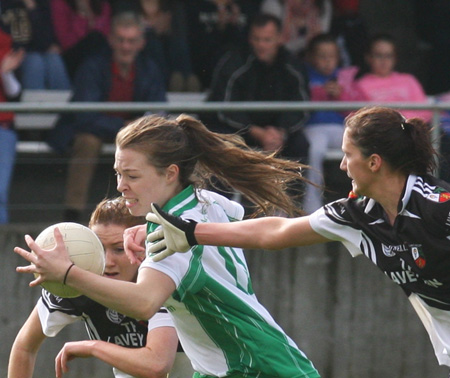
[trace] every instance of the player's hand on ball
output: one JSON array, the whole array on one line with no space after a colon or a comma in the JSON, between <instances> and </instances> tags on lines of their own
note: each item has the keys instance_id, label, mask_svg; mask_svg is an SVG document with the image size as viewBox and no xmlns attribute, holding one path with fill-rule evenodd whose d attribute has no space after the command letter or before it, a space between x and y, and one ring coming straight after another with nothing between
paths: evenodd
<instances>
[{"instance_id":1,"label":"player's hand on ball","mask_svg":"<svg viewBox=\"0 0 450 378\"><path fill-rule=\"evenodd\" d=\"M171 255L176 252L187 252L192 246L197 245L194 232L197 222L190 220L184 220L178 217L176 217L163 211L158 205L152 203L152 213L147 214L146 219L151 222L162 225L161 228L151 233L146 237L149 242L156 242L149 247L148 252L157 254L153 256L153 261L159 261Z\"/></svg>"},{"instance_id":2,"label":"player's hand on ball","mask_svg":"<svg viewBox=\"0 0 450 378\"><path fill-rule=\"evenodd\" d=\"M20 273L32 273L37 275L36 279L29 283L31 287L36 286L44 282L53 281L58 282L62 282L66 271L72 263L67 252L60 230L56 227L54 233L56 244L52 249L44 250L36 243L30 235L25 235L25 240L28 246L33 252L28 251L20 247L15 247L14 251L32 264L22 267L17 267L16 271Z\"/></svg>"}]
</instances>

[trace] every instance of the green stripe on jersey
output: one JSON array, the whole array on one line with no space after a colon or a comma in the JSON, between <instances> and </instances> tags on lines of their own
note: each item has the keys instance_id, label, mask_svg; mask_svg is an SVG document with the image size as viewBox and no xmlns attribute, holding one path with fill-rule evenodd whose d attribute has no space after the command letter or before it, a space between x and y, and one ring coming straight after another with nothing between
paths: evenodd
<instances>
[{"instance_id":1,"label":"green stripe on jersey","mask_svg":"<svg viewBox=\"0 0 450 378\"><path fill-rule=\"evenodd\" d=\"M298 349L290 345L286 335L269 323L249 305L215 280L207 276L203 280L205 284L201 291L196 293L186 292L183 301L186 307L196 318L203 329L215 344L222 350L230 368L229 374L241 373L243 377L284 377L289 378L304 377L313 378L320 377L312 364Z\"/></svg>"}]
</instances>

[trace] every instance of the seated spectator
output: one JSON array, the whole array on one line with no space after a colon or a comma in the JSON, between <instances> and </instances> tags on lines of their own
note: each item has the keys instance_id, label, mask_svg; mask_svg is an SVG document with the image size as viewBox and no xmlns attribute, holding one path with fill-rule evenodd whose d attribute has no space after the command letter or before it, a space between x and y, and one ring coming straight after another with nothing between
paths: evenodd
<instances>
[{"instance_id":1,"label":"seated spectator","mask_svg":"<svg viewBox=\"0 0 450 378\"><path fill-rule=\"evenodd\" d=\"M11 34L15 48L24 48L26 52L24 59L20 68L20 81L24 89L61 89L66 90L70 89L70 80L63 60L60 54L60 48L56 42L51 16L49 0L2 0L2 22L6 31Z\"/></svg>"},{"instance_id":2,"label":"seated spectator","mask_svg":"<svg viewBox=\"0 0 450 378\"><path fill-rule=\"evenodd\" d=\"M356 85L364 100L380 103L385 102L427 102L427 98L423 88L419 81L412 75L395 71L396 59L396 45L393 37L387 34L379 34L372 37L368 45L368 50L365 56L365 61L368 67L363 67L356 75L357 80ZM430 111L416 110L402 110L401 112L406 119L417 117L421 118L428 123L431 119L432 114Z\"/></svg>"},{"instance_id":3,"label":"seated spectator","mask_svg":"<svg viewBox=\"0 0 450 378\"><path fill-rule=\"evenodd\" d=\"M145 52L149 54L156 62L165 76L166 84L168 91L177 92L196 92L200 91L200 84L198 79L192 72L190 51L187 39L188 35L185 14L185 6L180 0L140 0L141 9L146 25L146 45Z\"/></svg>"},{"instance_id":4,"label":"seated spectator","mask_svg":"<svg viewBox=\"0 0 450 378\"><path fill-rule=\"evenodd\" d=\"M51 6L52 18L57 40L62 49L62 53L70 78L73 80L77 69L86 57L100 52L107 47L107 43L106 38L109 32L111 19L111 7L108 0L51 0Z\"/></svg>"},{"instance_id":5,"label":"seated spectator","mask_svg":"<svg viewBox=\"0 0 450 378\"><path fill-rule=\"evenodd\" d=\"M166 100L165 87L160 73L155 63L143 54L139 54L145 44L144 33L144 26L138 14L126 12L114 16L109 37L110 51L92 56L83 63L77 72L74 88L73 101L94 102L125 102L129 101L148 102L160 102ZM66 210L63 218L67 221L80 221L86 206L89 189L95 170L103 142L113 142L117 132L130 120L137 116L132 113L111 113L91 112L83 113L79 112L63 115L49 137L49 144L57 151L63 153L69 151L71 152L66 185Z\"/></svg>"},{"instance_id":6,"label":"seated spectator","mask_svg":"<svg viewBox=\"0 0 450 378\"><path fill-rule=\"evenodd\" d=\"M329 34L320 34L312 38L308 46L306 57L311 101L355 101L360 98L354 98L354 92L345 79L345 71L339 70L339 47L335 37ZM323 203L321 186L323 188L323 167L324 159L328 149L341 149L344 126L344 114L339 112L323 110L312 113L304 129L310 145L308 162L311 168L307 172L307 178L317 186L307 185L303 209L309 214L321 207Z\"/></svg>"},{"instance_id":7,"label":"seated spectator","mask_svg":"<svg viewBox=\"0 0 450 378\"><path fill-rule=\"evenodd\" d=\"M263 0L261 4L261 12L271 14L282 20L282 33L284 46L293 54L297 56L303 56L308 43L316 35L323 33L329 32L331 26L332 14L332 5L330 0Z\"/></svg>"},{"instance_id":8,"label":"seated spectator","mask_svg":"<svg viewBox=\"0 0 450 378\"><path fill-rule=\"evenodd\" d=\"M213 71L218 61L223 54L233 48L240 48L246 45L246 40L248 31L248 27L253 16L259 12L259 2L252 0L189 0L186 10L186 15L188 23L189 43L194 74L198 77L204 90L210 87Z\"/></svg>"},{"instance_id":9,"label":"seated spectator","mask_svg":"<svg viewBox=\"0 0 450 378\"><path fill-rule=\"evenodd\" d=\"M4 224L9 222L8 203L9 189L15 160L17 136L14 130L14 113L10 112L0 112L0 224ZM0 29L0 103L19 98L21 91L21 85L14 75L14 71L19 67L23 60L24 54L24 50L11 50L12 41L9 35Z\"/></svg>"},{"instance_id":10,"label":"seated spectator","mask_svg":"<svg viewBox=\"0 0 450 378\"><path fill-rule=\"evenodd\" d=\"M226 53L217 66L209 95L206 101L305 101L309 100L307 82L303 65L290 54L282 45L281 25L279 19L273 16L262 14L254 18L250 28L249 37L250 51L238 51ZM218 116L221 124L216 125L216 120L208 120L208 127L221 132L239 132L246 140L248 144L268 152L280 151L281 156L303 161L307 161L308 151L308 143L302 129L307 117L303 111L283 112L278 111L270 112L220 112Z\"/></svg>"}]
</instances>

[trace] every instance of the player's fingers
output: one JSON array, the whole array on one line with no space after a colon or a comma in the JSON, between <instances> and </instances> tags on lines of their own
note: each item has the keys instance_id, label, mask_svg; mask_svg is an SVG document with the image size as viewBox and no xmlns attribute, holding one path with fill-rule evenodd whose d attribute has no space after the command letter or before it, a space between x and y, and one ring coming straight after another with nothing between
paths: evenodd
<instances>
[{"instance_id":1,"label":"player's fingers","mask_svg":"<svg viewBox=\"0 0 450 378\"><path fill-rule=\"evenodd\" d=\"M16 271L20 273L36 273L36 266L33 264L29 264L31 265L23 266L16 267Z\"/></svg>"},{"instance_id":2,"label":"player's fingers","mask_svg":"<svg viewBox=\"0 0 450 378\"><path fill-rule=\"evenodd\" d=\"M34 265L30 265L28 266L20 267L16 267L16 272L21 273L36 273L36 268ZM35 279L29 283L30 288L31 287L34 287L40 285L44 280L42 276L38 274L37 274Z\"/></svg>"},{"instance_id":3,"label":"player's fingers","mask_svg":"<svg viewBox=\"0 0 450 378\"><path fill-rule=\"evenodd\" d=\"M152 232L147 235L147 241L149 242L153 242L160 239L164 238L164 232L162 228L158 228L158 229Z\"/></svg>"},{"instance_id":4,"label":"player's fingers","mask_svg":"<svg viewBox=\"0 0 450 378\"><path fill-rule=\"evenodd\" d=\"M165 250L157 254L152 257L153 262L157 262L162 260L171 255L174 254L174 251L170 249L166 248Z\"/></svg>"},{"instance_id":5,"label":"player's fingers","mask_svg":"<svg viewBox=\"0 0 450 378\"><path fill-rule=\"evenodd\" d=\"M15 247L14 250L14 252L18 254L22 257L29 262L33 263L37 261L37 256L30 252L20 247Z\"/></svg>"},{"instance_id":6,"label":"player's fingers","mask_svg":"<svg viewBox=\"0 0 450 378\"><path fill-rule=\"evenodd\" d=\"M166 241L163 239L156 243L149 245L148 250L149 253L156 253L160 251L165 249L167 246Z\"/></svg>"},{"instance_id":7,"label":"player's fingers","mask_svg":"<svg viewBox=\"0 0 450 378\"><path fill-rule=\"evenodd\" d=\"M151 212L149 212L148 214L147 212L146 219L147 221L158 224L161 224L161 220L159 218L155 213Z\"/></svg>"},{"instance_id":8,"label":"player's fingers","mask_svg":"<svg viewBox=\"0 0 450 378\"><path fill-rule=\"evenodd\" d=\"M55 368L56 378L61 378L63 374L62 370L62 366L63 360L62 362L64 348L58 354L56 358L55 359Z\"/></svg>"},{"instance_id":9,"label":"player's fingers","mask_svg":"<svg viewBox=\"0 0 450 378\"><path fill-rule=\"evenodd\" d=\"M64 242L63 236L61 232L58 227L55 227L54 230L54 234L56 243L55 248L59 245L65 245Z\"/></svg>"},{"instance_id":10,"label":"player's fingers","mask_svg":"<svg viewBox=\"0 0 450 378\"><path fill-rule=\"evenodd\" d=\"M145 253L145 248L135 243L128 243L126 247L123 249L125 249L125 253L127 256L131 264L140 264L141 260L140 261L139 257L144 251Z\"/></svg>"}]
</instances>

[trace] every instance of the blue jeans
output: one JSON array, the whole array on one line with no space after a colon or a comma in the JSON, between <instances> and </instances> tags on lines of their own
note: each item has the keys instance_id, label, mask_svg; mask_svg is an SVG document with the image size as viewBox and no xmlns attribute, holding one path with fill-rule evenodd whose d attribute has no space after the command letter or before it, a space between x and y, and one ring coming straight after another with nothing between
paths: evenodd
<instances>
[{"instance_id":1,"label":"blue jeans","mask_svg":"<svg viewBox=\"0 0 450 378\"><path fill-rule=\"evenodd\" d=\"M8 223L9 219L8 212L8 201L10 184L12 176L15 160L17 136L14 130L4 129L0 128L0 224Z\"/></svg>"},{"instance_id":2,"label":"blue jeans","mask_svg":"<svg viewBox=\"0 0 450 378\"><path fill-rule=\"evenodd\" d=\"M63 59L59 54L53 53L27 52L21 67L21 81L24 89L54 89L67 90L71 89L71 84Z\"/></svg>"}]
</instances>

